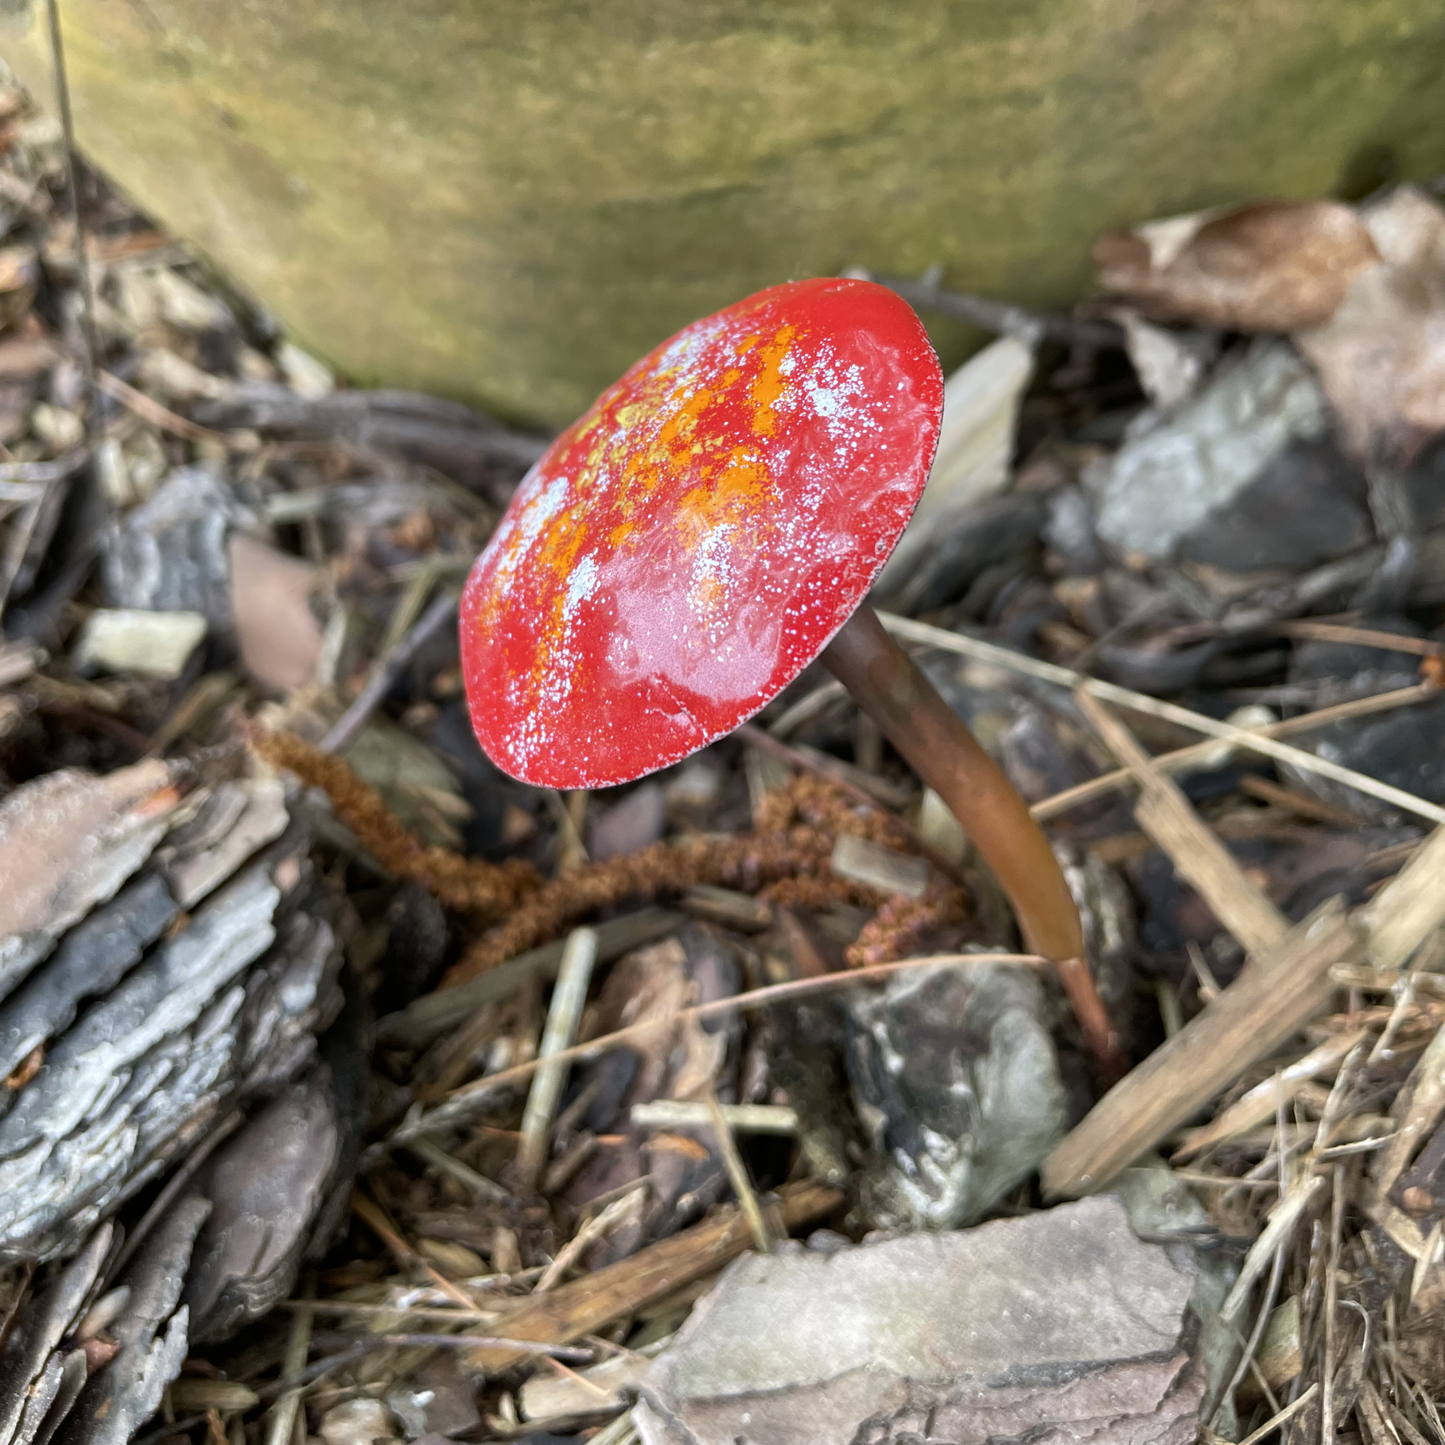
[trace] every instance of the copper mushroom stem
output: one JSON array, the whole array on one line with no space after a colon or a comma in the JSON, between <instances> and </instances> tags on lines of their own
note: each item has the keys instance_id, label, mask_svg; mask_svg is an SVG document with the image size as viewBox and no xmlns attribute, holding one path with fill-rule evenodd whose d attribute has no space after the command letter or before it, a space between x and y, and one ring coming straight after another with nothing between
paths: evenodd
<instances>
[{"instance_id":1,"label":"copper mushroom stem","mask_svg":"<svg viewBox=\"0 0 1445 1445\"><path fill-rule=\"evenodd\" d=\"M921 778L941 796L993 870L1013 906L1028 947L1053 962L1100 1071L1111 1084L1128 1069L1083 954L1083 939L1078 911L1054 854L1019 794L910 657L882 625L873 609L861 604L820 655L823 662Z\"/></svg>"}]
</instances>

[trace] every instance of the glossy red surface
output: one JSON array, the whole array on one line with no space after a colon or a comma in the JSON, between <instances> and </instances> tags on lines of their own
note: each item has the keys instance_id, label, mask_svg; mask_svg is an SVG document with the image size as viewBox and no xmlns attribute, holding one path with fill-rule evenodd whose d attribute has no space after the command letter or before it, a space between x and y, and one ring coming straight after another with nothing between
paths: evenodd
<instances>
[{"instance_id":1,"label":"glossy red surface","mask_svg":"<svg viewBox=\"0 0 1445 1445\"><path fill-rule=\"evenodd\" d=\"M460 614L462 659L473 726L484 749L506 773L533 784L577 789L625 782L678 760L726 733L760 709L813 660L862 599L913 511L935 452L944 394L939 365L921 324L906 303L884 288L861 280L820 279L775 286L684 329L635 365L553 444L528 475L467 582Z\"/></svg>"}]
</instances>

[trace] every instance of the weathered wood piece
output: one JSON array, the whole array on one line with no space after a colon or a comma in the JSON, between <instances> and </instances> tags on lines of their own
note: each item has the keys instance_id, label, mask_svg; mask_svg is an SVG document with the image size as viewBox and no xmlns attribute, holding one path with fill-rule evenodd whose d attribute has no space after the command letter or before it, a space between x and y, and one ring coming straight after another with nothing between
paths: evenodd
<instances>
[{"instance_id":1,"label":"weathered wood piece","mask_svg":"<svg viewBox=\"0 0 1445 1445\"><path fill-rule=\"evenodd\" d=\"M566 1343L633 1312L722 1267L750 1246L751 1234L741 1209L730 1207L719 1209L712 1218L533 1300L504 1320L507 1338L557 1344ZM785 1230L800 1228L829 1214L844 1201L841 1192L810 1182L785 1185L776 1194L776 1216ZM525 1358L520 1352L487 1349L474 1352L468 1359L473 1366L495 1372L503 1370Z\"/></svg>"},{"instance_id":2,"label":"weathered wood piece","mask_svg":"<svg viewBox=\"0 0 1445 1445\"><path fill-rule=\"evenodd\" d=\"M1050 1197L1076 1196L1097 1190L1230 1084L1244 1070L1279 1046L1329 1002L1331 965L1358 953L1364 945L1364 932L1336 898L1326 902L1258 957L1208 1006L1115 1086L1045 1160L1040 1172L1045 1192Z\"/></svg>"}]
</instances>

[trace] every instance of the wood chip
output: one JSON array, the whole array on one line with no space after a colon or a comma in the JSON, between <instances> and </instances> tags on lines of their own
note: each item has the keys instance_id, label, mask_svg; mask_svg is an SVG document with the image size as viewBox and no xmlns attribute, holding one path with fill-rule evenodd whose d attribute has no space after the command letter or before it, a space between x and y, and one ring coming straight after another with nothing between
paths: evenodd
<instances>
[{"instance_id":1,"label":"wood chip","mask_svg":"<svg viewBox=\"0 0 1445 1445\"><path fill-rule=\"evenodd\" d=\"M737 1207L720 1209L708 1220L531 1301L506 1320L509 1337L544 1343L567 1343L632 1313L690 1282L717 1270L748 1248L752 1238L746 1219ZM810 1182L785 1185L777 1192L777 1214L785 1228L794 1230L823 1218L843 1203L841 1192ZM496 1374L525 1358L516 1351L476 1350L468 1359L469 1366Z\"/></svg>"}]
</instances>

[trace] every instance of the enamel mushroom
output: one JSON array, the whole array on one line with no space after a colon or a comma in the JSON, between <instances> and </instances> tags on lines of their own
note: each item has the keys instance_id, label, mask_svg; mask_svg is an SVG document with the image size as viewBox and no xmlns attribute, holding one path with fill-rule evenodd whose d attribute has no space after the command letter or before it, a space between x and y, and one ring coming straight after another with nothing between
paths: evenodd
<instances>
[{"instance_id":1,"label":"enamel mushroom","mask_svg":"<svg viewBox=\"0 0 1445 1445\"><path fill-rule=\"evenodd\" d=\"M949 805L1010 897L1029 947L1055 962L1092 1049L1107 1073L1118 1072L1118 1050L1086 964L1078 912L1050 847L1017 792L863 600L907 523L927 479L941 423L944 381L923 327L906 303L882 286L859 280L817 279L774 286L685 328L636 364L555 441L529 473L467 581L460 612L462 662L472 723L482 747L504 772L530 784L572 789L621 784L677 761L750 719L819 656L914 769Z\"/></svg>"}]
</instances>

